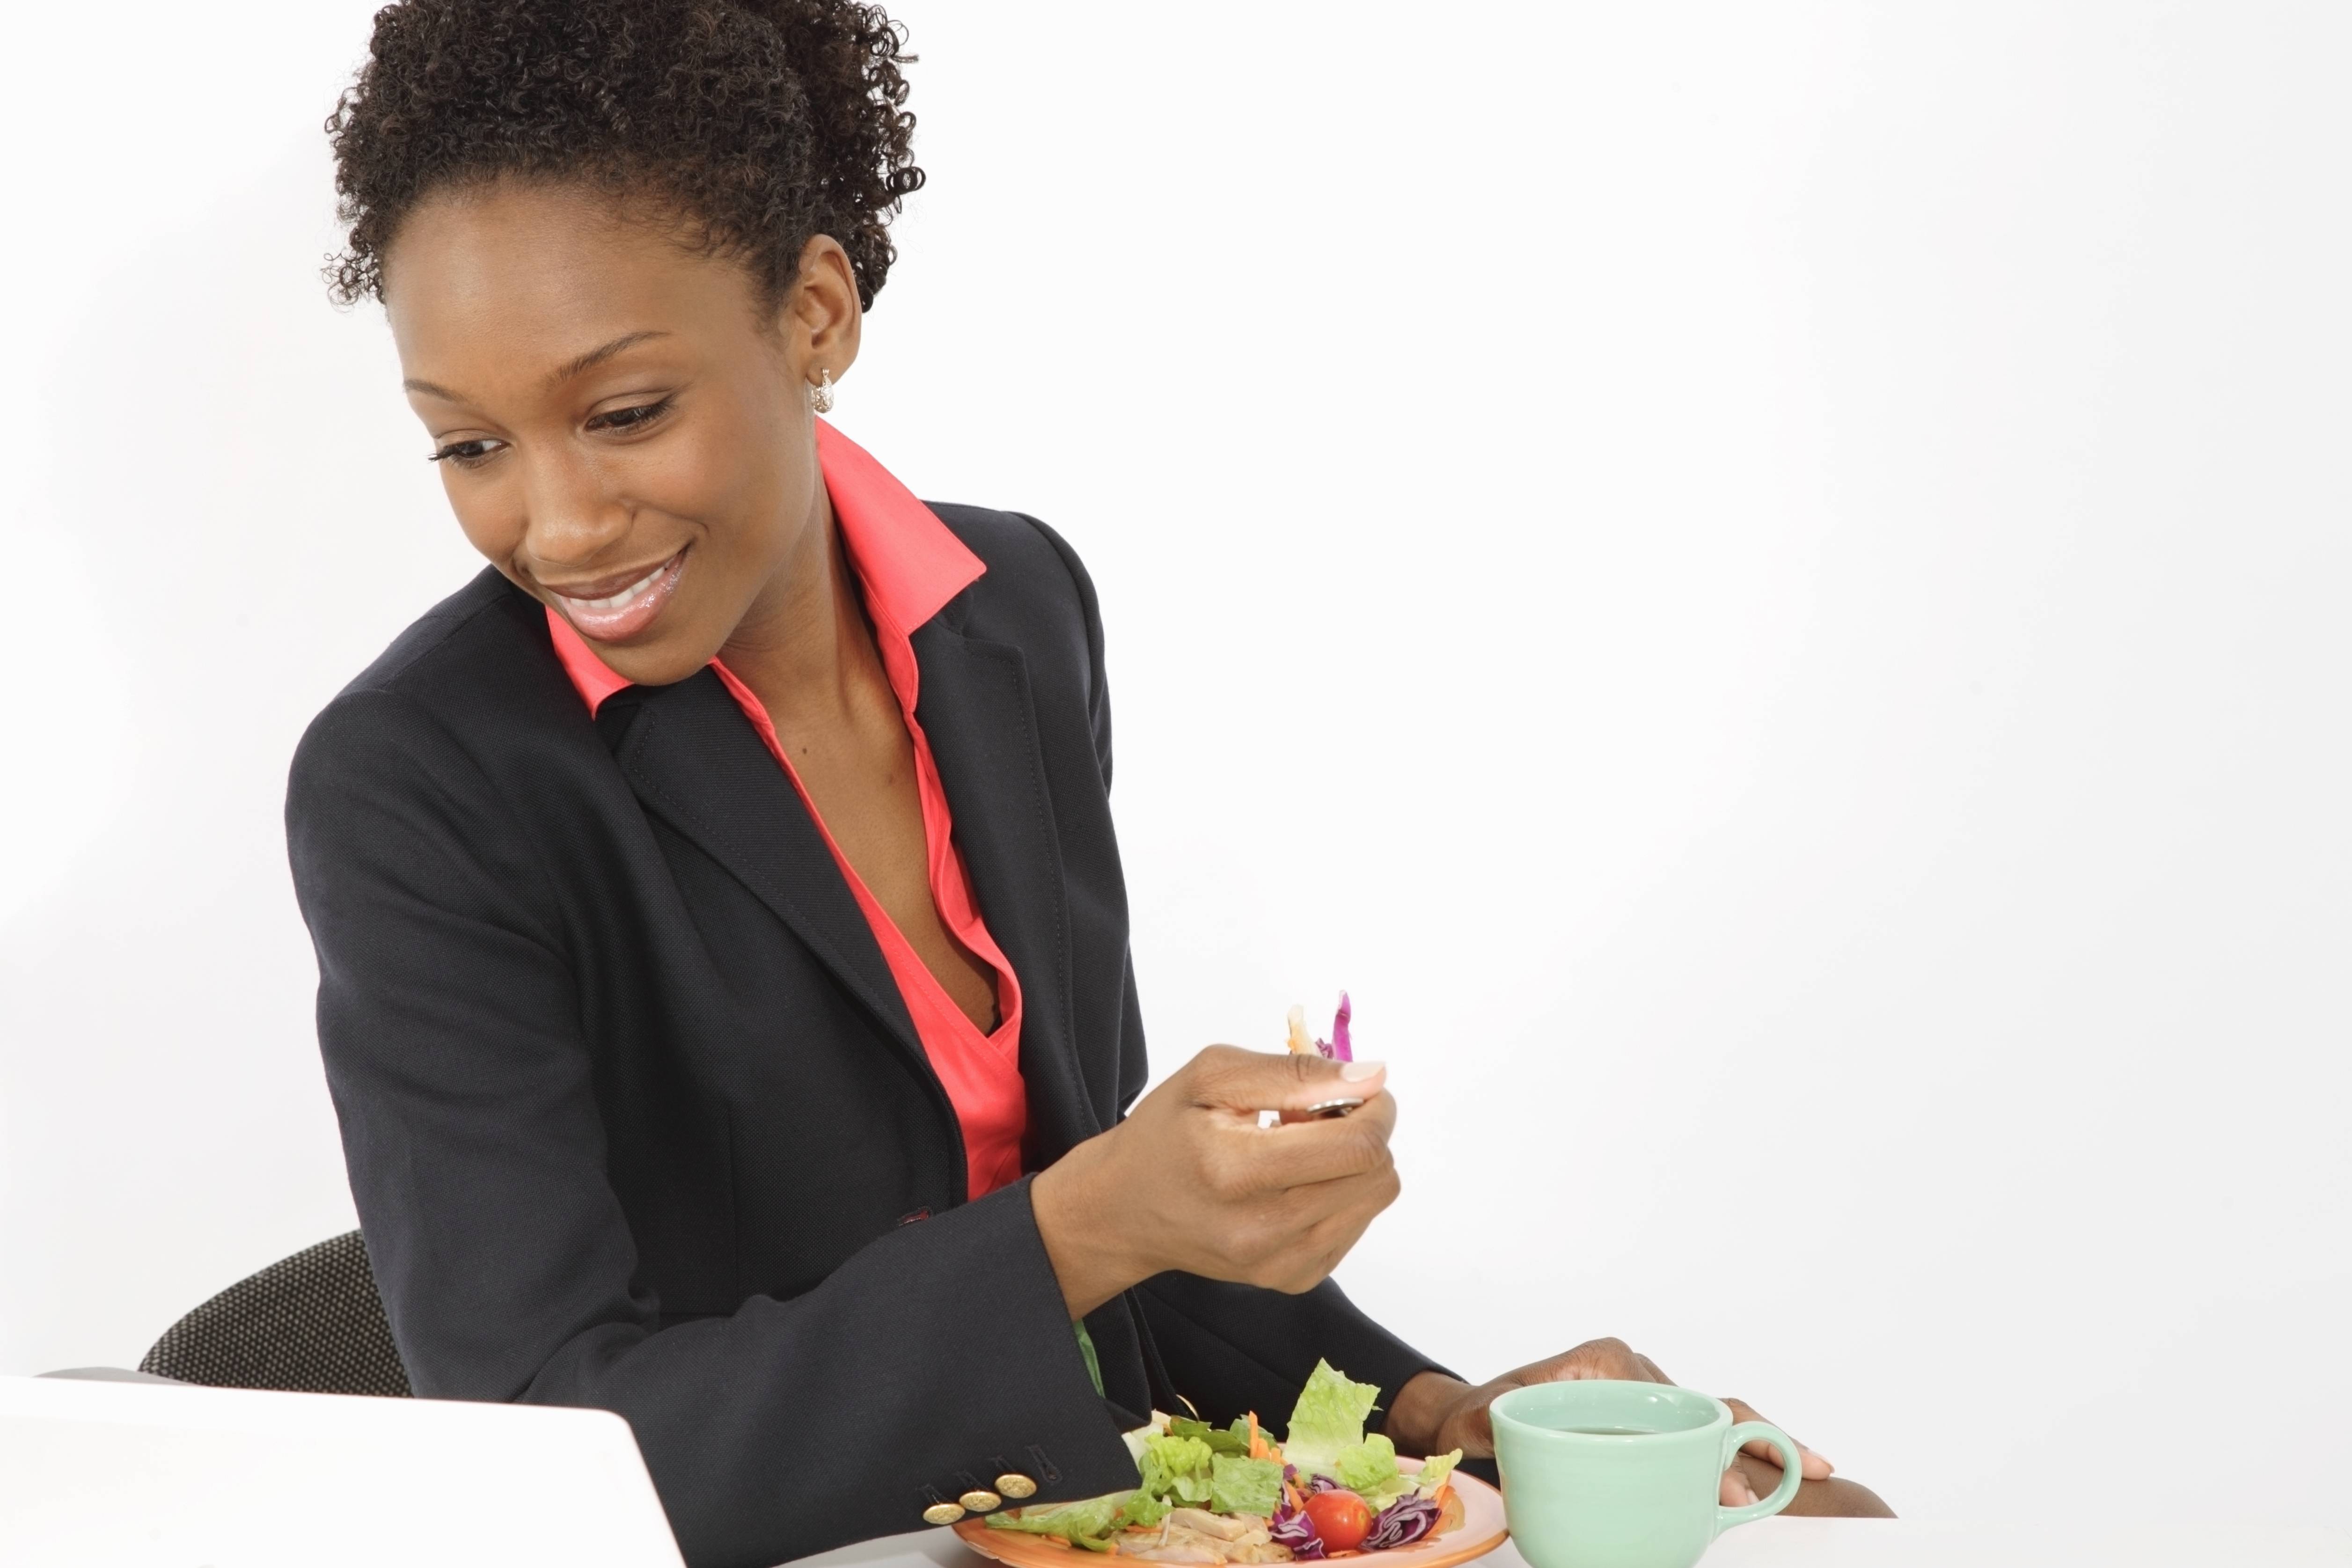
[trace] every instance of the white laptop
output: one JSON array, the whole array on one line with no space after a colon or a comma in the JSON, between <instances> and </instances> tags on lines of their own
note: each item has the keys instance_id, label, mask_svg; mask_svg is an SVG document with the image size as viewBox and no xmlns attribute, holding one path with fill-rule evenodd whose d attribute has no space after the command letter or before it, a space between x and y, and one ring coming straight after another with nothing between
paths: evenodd
<instances>
[{"instance_id":1,"label":"white laptop","mask_svg":"<svg viewBox=\"0 0 2352 1568\"><path fill-rule=\"evenodd\" d=\"M280 1568L355 1565L563 1564L563 1568L679 1568L682 1562L628 1425L612 1412L444 1401L259 1392L159 1384L0 1377L0 1563L12 1568Z\"/></svg>"}]
</instances>

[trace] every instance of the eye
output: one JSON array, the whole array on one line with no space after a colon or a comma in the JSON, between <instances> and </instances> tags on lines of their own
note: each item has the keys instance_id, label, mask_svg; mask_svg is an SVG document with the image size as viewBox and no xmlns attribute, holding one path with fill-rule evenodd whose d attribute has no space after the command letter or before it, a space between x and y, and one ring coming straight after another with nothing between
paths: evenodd
<instances>
[{"instance_id":1,"label":"eye","mask_svg":"<svg viewBox=\"0 0 2352 1568\"><path fill-rule=\"evenodd\" d=\"M488 438L473 438L449 443L430 454L429 460L436 463L452 462L464 468L476 468L486 462L507 445L503 441Z\"/></svg>"},{"instance_id":2,"label":"eye","mask_svg":"<svg viewBox=\"0 0 2352 1568\"><path fill-rule=\"evenodd\" d=\"M643 428L659 420L669 412L673 399L665 397L651 403L628 406L593 416L586 422L587 428L616 431L630 431Z\"/></svg>"}]
</instances>

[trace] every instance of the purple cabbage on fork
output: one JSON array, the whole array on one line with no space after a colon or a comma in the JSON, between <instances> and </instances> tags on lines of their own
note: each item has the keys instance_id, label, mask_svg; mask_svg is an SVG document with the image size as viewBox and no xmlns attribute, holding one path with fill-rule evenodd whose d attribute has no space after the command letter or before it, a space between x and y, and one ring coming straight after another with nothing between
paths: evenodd
<instances>
[{"instance_id":1,"label":"purple cabbage on fork","mask_svg":"<svg viewBox=\"0 0 2352 1568\"><path fill-rule=\"evenodd\" d=\"M1348 994L1343 990L1340 995L1333 1026L1333 1038L1328 1042L1318 1039L1315 1043L1318 1050L1326 1058L1345 1062L1353 1060L1350 1037L1351 1004Z\"/></svg>"}]
</instances>

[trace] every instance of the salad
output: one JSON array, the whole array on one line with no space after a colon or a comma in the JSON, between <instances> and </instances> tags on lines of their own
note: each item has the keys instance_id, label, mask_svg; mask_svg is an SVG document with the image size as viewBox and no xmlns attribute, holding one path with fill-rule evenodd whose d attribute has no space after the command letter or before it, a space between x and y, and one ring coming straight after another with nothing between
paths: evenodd
<instances>
[{"instance_id":1,"label":"salad","mask_svg":"<svg viewBox=\"0 0 2352 1568\"><path fill-rule=\"evenodd\" d=\"M1459 1449L1405 1471L1389 1437L1362 1430L1378 1393L1319 1362L1298 1397L1280 1444L1272 1440L1252 1412L1223 1429L1202 1421L1155 1413L1151 1423L1126 1435L1140 1476L1136 1489L1075 1502L1006 1510L986 1516L988 1528L1041 1534L1085 1550L1156 1562L1211 1564L1317 1561L1412 1545L1460 1525L1465 1510L1448 1478L1462 1456Z\"/></svg>"}]
</instances>

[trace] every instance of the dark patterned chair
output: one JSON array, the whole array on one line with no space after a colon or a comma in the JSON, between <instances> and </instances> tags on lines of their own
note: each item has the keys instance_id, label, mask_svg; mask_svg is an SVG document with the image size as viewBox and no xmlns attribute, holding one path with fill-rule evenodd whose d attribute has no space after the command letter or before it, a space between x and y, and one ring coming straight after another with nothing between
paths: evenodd
<instances>
[{"instance_id":1,"label":"dark patterned chair","mask_svg":"<svg viewBox=\"0 0 2352 1568\"><path fill-rule=\"evenodd\" d=\"M413 1392L392 1336L360 1232L355 1230L308 1247L236 1283L193 1310L164 1331L139 1365L142 1373L185 1383L230 1387L404 1397Z\"/></svg>"}]
</instances>

